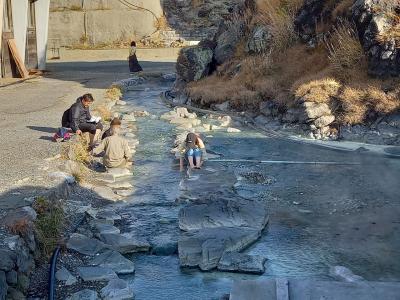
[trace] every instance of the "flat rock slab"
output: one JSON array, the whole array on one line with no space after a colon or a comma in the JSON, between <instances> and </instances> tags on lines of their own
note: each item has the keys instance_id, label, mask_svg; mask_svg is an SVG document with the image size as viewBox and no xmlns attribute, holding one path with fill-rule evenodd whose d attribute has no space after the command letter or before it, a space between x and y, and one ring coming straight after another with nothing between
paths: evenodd
<instances>
[{"instance_id":1,"label":"flat rock slab","mask_svg":"<svg viewBox=\"0 0 400 300\"><path fill-rule=\"evenodd\" d=\"M71 274L65 267L62 267L61 269L56 272L56 279L59 281L63 281L66 286L67 284L67 286L75 284L77 281L76 277Z\"/></svg>"},{"instance_id":2,"label":"flat rock slab","mask_svg":"<svg viewBox=\"0 0 400 300\"><path fill-rule=\"evenodd\" d=\"M120 215L111 210L104 210L102 211L101 211L96 214L96 218L111 221L121 220L122 219Z\"/></svg>"},{"instance_id":3,"label":"flat rock slab","mask_svg":"<svg viewBox=\"0 0 400 300\"><path fill-rule=\"evenodd\" d=\"M262 274L266 271L264 265L266 258L262 256L254 255L255 256L236 252L225 252L222 256L218 264L218 270L223 271L245 273L258 274Z\"/></svg>"},{"instance_id":4,"label":"flat rock slab","mask_svg":"<svg viewBox=\"0 0 400 300\"><path fill-rule=\"evenodd\" d=\"M117 300L134 299L134 294L133 290L128 284L125 280L119 279L112 279L114 280L110 280L108 284L101 291L101 293L102 299L109 300Z\"/></svg>"},{"instance_id":5,"label":"flat rock slab","mask_svg":"<svg viewBox=\"0 0 400 300\"><path fill-rule=\"evenodd\" d=\"M118 182L106 184L106 186L107 186L113 189L131 189L133 187L131 183L125 181L123 182Z\"/></svg>"},{"instance_id":6,"label":"flat rock slab","mask_svg":"<svg viewBox=\"0 0 400 300\"><path fill-rule=\"evenodd\" d=\"M127 234L103 234L99 237L103 242L109 245L114 249L119 252L125 254L129 253L142 252L148 252L150 248L150 244L145 240L130 236Z\"/></svg>"},{"instance_id":7,"label":"flat rock slab","mask_svg":"<svg viewBox=\"0 0 400 300\"><path fill-rule=\"evenodd\" d=\"M115 193L119 196L124 197L128 197L132 196L135 192L135 190L133 189L126 189L122 190L116 190Z\"/></svg>"},{"instance_id":8,"label":"flat rock slab","mask_svg":"<svg viewBox=\"0 0 400 300\"><path fill-rule=\"evenodd\" d=\"M231 128L227 128L227 132L230 133L240 133L241 131L242 130L235 128L233 128L229 127Z\"/></svg>"},{"instance_id":9,"label":"flat rock slab","mask_svg":"<svg viewBox=\"0 0 400 300\"><path fill-rule=\"evenodd\" d=\"M116 201L122 199L118 195L114 193L114 191L110 188L106 186L95 186L93 189L93 190L98 196L99 197L105 199L105 200Z\"/></svg>"},{"instance_id":10,"label":"flat rock slab","mask_svg":"<svg viewBox=\"0 0 400 300\"><path fill-rule=\"evenodd\" d=\"M129 274L134 273L135 269L133 261L130 260L121 255L119 252L112 250L108 250L101 253L93 258L89 263L90 265L103 267L111 269L117 274Z\"/></svg>"},{"instance_id":11,"label":"flat rock slab","mask_svg":"<svg viewBox=\"0 0 400 300\"><path fill-rule=\"evenodd\" d=\"M222 256L225 252L238 251L242 250L257 240L261 236L261 231L249 228L240 228L220 227L218 228L209 228L196 231L185 232L180 237L178 244L178 250L180 262L180 265L184 267L199 267L203 270L210 270L216 268Z\"/></svg>"},{"instance_id":12,"label":"flat rock slab","mask_svg":"<svg viewBox=\"0 0 400 300\"><path fill-rule=\"evenodd\" d=\"M101 234L119 234L120 232L120 230L116 227L111 224L96 222L95 222L92 230L96 237L100 237Z\"/></svg>"},{"instance_id":13,"label":"flat rock slab","mask_svg":"<svg viewBox=\"0 0 400 300\"><path fill-rule=\"evenodd\" d=\"M65 300L95 300L99 299L98 296L97 292L92 290L87 289L86 289L73 294Z\"/></svg>"},{"instance_id":14,"label":"flat rock slab","mask_svg":"<svg viewBox=\"0 0 400 300\"><path fill-rule=\"evenodd\" d=\"M230 294L230 300L273 300L277 299L282 300L290 300L287 298L277 298L277 288L275 280L268 280L262 279L264 280L246 280L234 282L232 290ZM309 297L304 299L310 299Z\"/></svg>"},{"instance_id":15,"label":"flat rock slab","mask_svg":"<svg viewBox=\"0 0 400 300\"><path fill-rule=\"evenodd\" d=\"M71 235L71 236L67 243L67 248L70 249L74 250L82 254L92 256L102 251L103 250L110 248L110 246L106 245L102 242L96 239L90 238L87 237L81 234L75 233Z\"/></svg>"},{"instance_id":16,"label":"flat rock slab","mask_svg":"<svg viewBox=\"0 0 400 300\"><path fill-rule=\"evenodd\" d=\"M113 279L118 278L117 275L112 269L103 267L95 266L92 266L88 267L78 267L77 269L80 277L85 281L107 281Z\"/></svg>"},{"instance_id":17,"label":"flat rock slab","mask_svg":"<svg viewBox=\"0 0 400 300\"><path fill-rule=\"evenodd\" d=\"M267 206L266 202L246 200L242 199L237 199L233 200L220 200L209 203L197 204L190 204L180 210L179 215L179 228L186 231L193 230L197 230L205 228L226 227L247 227L259 230L263 230L268 222Z\"/></svg>"},{"instance_id":18,"label":"flat rock slab","mask_svg":"<svg viewBox=\"0 0 400 300\"><path fill-rule=\"evenodd\" d=\"M115 178L119 178L128 176L132 176L132 172L128 169L124 168L110 168L107 170L107 174L111 175Z\"/></svg>"}]
</instances>

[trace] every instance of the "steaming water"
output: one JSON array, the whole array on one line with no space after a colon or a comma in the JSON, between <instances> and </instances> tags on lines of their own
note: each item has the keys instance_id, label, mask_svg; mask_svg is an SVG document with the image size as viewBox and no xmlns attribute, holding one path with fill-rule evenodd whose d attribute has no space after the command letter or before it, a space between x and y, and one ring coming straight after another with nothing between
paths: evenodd
<instances>
[{"instance_id":1,"label":"steaming water","mask_svg":"<svg viewBox=\"0 0 400 300\"><path fill-rule=\"evenodd\" d=\"M264 182L243 181L234 189L241 197L266 199L271 209L270 223L260 240L248 249L248 253L267 256L266 271L262 276L180 269L177 256L138 255L134 257L136 274L124 278L133 283L136 299L217 299L230 291L234 280L278 276L306 278L329 279L329 266L343 265L369 280L400 280L400 274L400 224L398 214L400 187L397 183L400 173L399 161L358 154L348 154L267 138L253 131L247 130L239 134L211 133L206 140L211 149L231 159L262 159L361 162L363 166L273 165L264 165L233 163L208 163L223 176L234 173L238 177L248 173L257 172L268 179ZM176 222L179 208L173 204L179 193L180 174L175 161L169 152L174 139L175 127L166 122L148 117L137 119L139 144L135 158L133 183L137 191L127 207L138 216L135 224L151 229L161 217L169 227L164 229L162 225L156 230L178 233ZM168 87L160 85L147 85L147 89L127 93L124 98L137 110L145 110L158 117L168 110L158 97L159 93ZM384 209L392 204L394 209ZM354 212L359 214L355 217L351 216Z\"/></svg>"}]
</instances>

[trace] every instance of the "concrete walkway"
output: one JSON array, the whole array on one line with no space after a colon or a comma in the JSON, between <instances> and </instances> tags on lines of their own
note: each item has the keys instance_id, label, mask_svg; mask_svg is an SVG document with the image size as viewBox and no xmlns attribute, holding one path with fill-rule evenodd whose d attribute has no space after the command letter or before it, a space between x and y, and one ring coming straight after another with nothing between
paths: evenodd
<instances>
[{"instance_id":1,"label":"concrete walkway","mask_svg":"<svg viewBox=\"0 0 400 300\"><path fill-rule=\"evenodd\" d=\"M60 153L60 145L52 142L51 137L59 126L62 114L81 94L88 92L93 93L98 102L104 99L104 89L110 86L114 81L129 77L127 62L121 58L123 50L83 51L65 51L63 60L49 62L48 67L49 72L46 77L29 80L16 84L0 88L0 125L2 129L0 149L0 192L4 192L18 184L42 186L46 184L38 171L43 159ZM152 72L166 68L174 72L177 51L157 49L148 49L139 55L143 68Z\"/></svg>"},{"instance_id":2,"label":"concrete walkway","mask_svg":"<svg viewBox=\"0 0 400 300\"><path fill-rule=\"evenodd\" d=\"M245 281L236 282L230 294L230 300L314 300L375 300L379 299L386 300L395 300L400 299L400 282L370 282L366 281L354 282L324 281L302 280L268 279L269 280Z\"/></svg>"}]
</instances>

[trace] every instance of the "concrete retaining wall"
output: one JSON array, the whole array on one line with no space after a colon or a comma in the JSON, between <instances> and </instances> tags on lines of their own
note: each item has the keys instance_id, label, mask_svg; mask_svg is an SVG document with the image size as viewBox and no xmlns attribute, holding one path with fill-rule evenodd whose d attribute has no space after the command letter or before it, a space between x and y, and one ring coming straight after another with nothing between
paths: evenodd
<instances>
[{"instance_id":1,"label":"concrete retaining wall","mask_svg":"<svg viewBox=\"0 0 400 300\"><path fill-rule=\"evenodd\" d=\"M87 41L90 45L106 44L121 41L129 41L132 39L140 39L154 32L156 28L156 21L155 16L159 17L163 15L163 11L161 5L160 0L128 0L129 3L142 7L151 11L143 10L134 10L130 9L117 0L52 0L50 9L49 38L54 38L59 39L62 46L70 46L80 43L85 36Z\"/></svg>"}]
</instances>

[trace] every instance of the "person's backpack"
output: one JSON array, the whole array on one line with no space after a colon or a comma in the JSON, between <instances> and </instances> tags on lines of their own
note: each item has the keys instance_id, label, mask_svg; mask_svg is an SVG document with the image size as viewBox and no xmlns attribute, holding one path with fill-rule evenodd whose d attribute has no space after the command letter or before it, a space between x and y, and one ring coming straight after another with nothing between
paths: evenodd
<instances>
[{"instance_id":1,"label":"person's backpack","mask_svg":"<svg viewBox=\"0 0 400 300\"><path fill-rule=\"evenodd\" d=\"M60 141L67 141L71 138L71 134L69 133L68 128L62 127L58 129L57 133L55 133L53 137L53 141L57 142Z\"/></svg>"},{"instance_id":2,"label":"person's backpack","mask_svg":"<svg viewBox=\"0 0 400 300\"><path fill-rule=\"evenodd\" d=\"M70 108L68 109L63 113L62 118L62 127L64 127L69 128L70 126L71 121L70 118Z\"/></svg>"}]
</instances>

